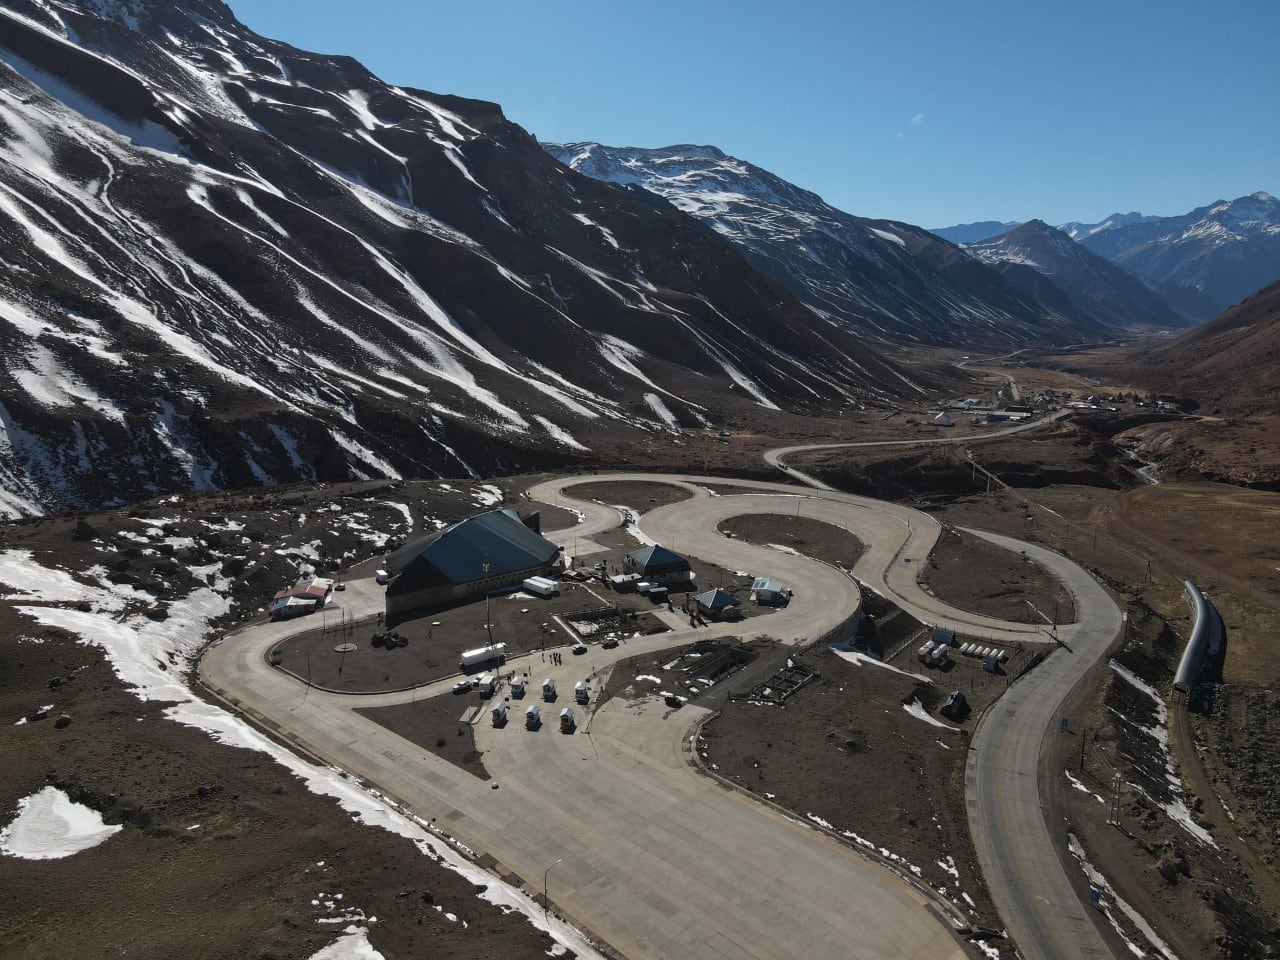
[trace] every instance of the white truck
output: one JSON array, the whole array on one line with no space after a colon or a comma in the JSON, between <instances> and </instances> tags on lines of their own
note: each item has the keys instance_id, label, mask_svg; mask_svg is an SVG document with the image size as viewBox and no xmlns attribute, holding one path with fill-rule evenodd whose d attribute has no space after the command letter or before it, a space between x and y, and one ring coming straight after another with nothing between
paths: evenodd
<instances>
[{"instance_id":1,"label":"white truck","mask_svg":"<svg viewBox=\"0 0 1280 960\"><path fill-rule=\"evenodd\" d=\"M529 592L545 598L550 598L558 593L558 588L556 582L548 578L539 576L533 576L522 581L522 589Z\"/></svg>"},{"instance_id":2,"label":"white truck","mask_svg":"<svg viewBox=\"0 0 1280 960\"><path fill-rule=\"evenodd\" d=\"M460 656L459 669L463 674L492 663L500 666L505 663L505 644L498 643L483 647L465 651Z\"/></svg>"},{"instance_id":3,"label":"white truck","mask_svg":"<svg viewBox=\"0 0 1280 960\"><path fill-rule=\"evenodd\" d=\"M497 680L494 674L486 673L480 677L478 685L478 691L481 697L492 697L496 690Z\"/></svg>"}]
</instances>

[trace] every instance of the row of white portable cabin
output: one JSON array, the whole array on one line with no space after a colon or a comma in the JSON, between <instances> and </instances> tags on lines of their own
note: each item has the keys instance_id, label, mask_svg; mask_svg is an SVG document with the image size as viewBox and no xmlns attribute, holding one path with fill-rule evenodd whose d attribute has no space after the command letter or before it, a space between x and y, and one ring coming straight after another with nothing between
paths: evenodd
<instances>
[{"instance_id":1,"label":"row of white portable cabin","mask_svg":"<svg viewBox=\"0 0 1280 960\"><path fill-rule=\"evenodd\" d=\"M986 646L978 643L966 642L960 648L961 655L985 660L989 657L994 657L1001 662L1008 661L1009 653L997 647Z\"/></svg>"}]
</instances>

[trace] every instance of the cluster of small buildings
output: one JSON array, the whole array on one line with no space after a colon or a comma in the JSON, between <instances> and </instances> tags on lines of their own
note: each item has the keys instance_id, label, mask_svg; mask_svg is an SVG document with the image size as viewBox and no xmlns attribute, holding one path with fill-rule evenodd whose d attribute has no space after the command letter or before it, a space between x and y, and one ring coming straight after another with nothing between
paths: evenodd
<instances>
[{"instance_id":1,"label":"cluster of small buildings","mask_svg":"<svg viewBox=\"0 0 1280 960\"><path fill-rule=\"evenodd\" d=\"M514 509L501 509L474 516L408 542L389 556L378 578L386 583L386 615L389 622L431 609L481 598L501 590L524 589L543 597L555 595L564 564L560 547L541 535L538 514L522 519ZM604 583L616 591L641 593L656 603L667 602L670 591L687 593L683 609L691 615L719 621L732 615L742 601L720 588L693 594L695 575L688 559L654 543L632 550L622 559L621 572L611 576L601 573ZM750 600L761 605L784 605L791 594L779 581L757 577L751 585Z\"/></svg>"},{"instance_id":2,"label":"cluster of small buildings","mask_svg":"<svg viewBox=\"0 0 1280 960\"><path fill-rule=\"evenodd\" d=\"M270 604L268 612L270 620L280 620L308 614L318 611L328 602L335 587L335 580L309 576L299 580L294 586L277 591Z\"/></svg>"}]
</instances>

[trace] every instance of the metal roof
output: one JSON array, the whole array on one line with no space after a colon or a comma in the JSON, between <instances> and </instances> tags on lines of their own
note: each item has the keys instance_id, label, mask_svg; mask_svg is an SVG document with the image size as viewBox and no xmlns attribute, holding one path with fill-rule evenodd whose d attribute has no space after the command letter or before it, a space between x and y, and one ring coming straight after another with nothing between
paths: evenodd
<instances>
[{"instance_id":1,"label":"metal roof","mask_svg":"<svg viewBox=\"0 0 1280 960\"><path fill-rule=\"evenodd\" d=\"M784 588L781 582L761 577L753 580L751 587L751 591L764 591L768 592L781 593Z\"/></svg>"},{"instance_id":2,"label":"metal roof","mask_svg":"<svg viewBox=\"0 0 1280 960\"><path fill-rule=\"evenodd\" d=\"M697 601L701 607L713 610L723 609L741 605L737 598L717 588L695 595L693 599Z\"/></svg>"},{"instance_id":3,"label":"metal roof","mask_svg":"<svg viewBox=\"0 0 1280 960\"><path fill-rule=\"evenodd\" d=\"M663 547L655 544L642 547L632 551L627 555L638 568L645 569L670 565L688 564L686 559Z\"/></svg>"},{"instance_id":4,"label":"metal roof","mask_svg":"<svg viewBox=\"0 0 1280 960\"><path fill-rule=\"evenodd\" d=\"M559 555L557 546L523 524L514 510L498 510L468 518L410 542L389 556L386 567L394 578L411 567L422 568L415 571L414 579L429 582L467 583L485 579L484 564L489 564L488 577L493 578L549 564Z\"/></svg>"}]
</instances>

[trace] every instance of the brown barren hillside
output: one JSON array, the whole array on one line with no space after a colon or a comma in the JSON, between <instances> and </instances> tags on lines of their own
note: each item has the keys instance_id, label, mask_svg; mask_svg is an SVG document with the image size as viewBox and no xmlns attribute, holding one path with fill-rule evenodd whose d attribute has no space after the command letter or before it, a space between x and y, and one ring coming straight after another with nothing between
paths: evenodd
<instances>
[{"instance_id":1,"label":"brown barren hillside","mask_svg":"<svg viewBox=\"0 0 1280 960\"><path fill-rule=\"evenodd\" d=\"M1197 329L1152 351L1138 363L1136 373L1138 378L1156 390L1199 399L1205 407L1219 406L1224 413L1244 415L1274 411L1280 407L1280 282L1269 286Z\"/></svg>"}]
</instances>

